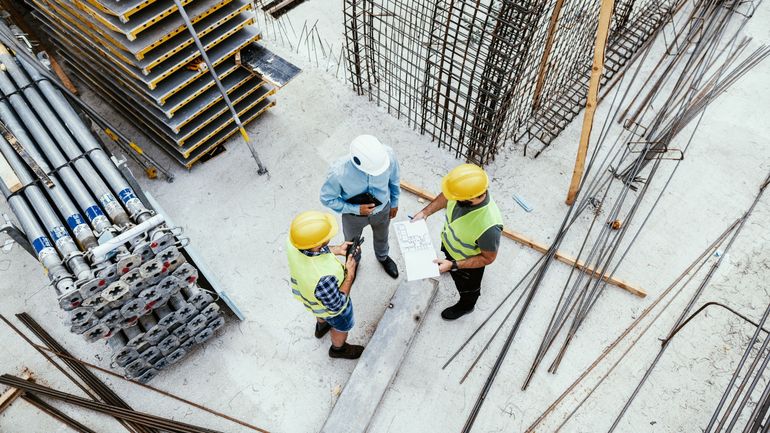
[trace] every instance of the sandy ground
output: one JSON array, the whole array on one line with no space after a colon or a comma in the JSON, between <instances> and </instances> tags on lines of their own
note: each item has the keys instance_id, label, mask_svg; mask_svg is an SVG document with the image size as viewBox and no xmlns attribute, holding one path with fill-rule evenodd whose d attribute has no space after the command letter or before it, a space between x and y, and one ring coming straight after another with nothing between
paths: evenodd
<instances>
[{"instance_id":1,"label":"sandy ground","mask_svg":"<svg viewBox=\"0 0 770 433\"><path fill-rule=\"evenodd\" d=\"M357 134L372 133L395 149L400 159L403 179L436 192L441 176L459 162L429 140L351 91L335 68L293 49L267 31L264 43L305 70L277 96L278 105L248 128L271 174L260 178L246 148L235 138L225 153L189 172L173 166L177 179L173 184L139 179L181 227L247 317L242 323L233 319L215 340L154 380L152 384L276 432L301 433L318 431L355 365L353 361L331 361L326 354L329 342L312 337L313 320L288 292L284 242L292 215L306 209L321 209L317 194L330 162L346 153L347 144ZM645 300L609 286L575 339L555 376L540 369L527 392L520 390L569 267L556 263L526 317L476 423L475 432L522 432L667 285L720 233L747 208L770 167L770 149L763 107L770 107L770 63L763 63L711 105L686 157L639 240L616 275L650 292ZM453 323L442 322L438 312L454 302L455 294L450 278L442 279L438 294L401 369L370 426L370 433L460 431L504 340L498 337L462 386L458 381L493 331L487 327L446 371L440 367L538 258L537 252L503 239L498 261L487 270L477 312ZM618 429L622 432L689 432L705 426L754 328L723 311L714 309L693 322L672 345ZM522 156L521 148L507 149L490 168L492 193L503 211L506 226L544 243L549 242L566 210L563 201L569 182L580 125L575 121L537 160ZM720 300L757 319L770 300L766 281L770 271L770 196L765 196L700 301ZM0 313L7 316L26 310L78 356L105 366L107 349L98 344L88 345L67 331L38 263L17 246L0 254ZM659 342L695 287L685 291L562 431L577 432L605 431L659 347ZM351 335L352 342L367 343L398 283L383 274L367 246L359 279L353 292L357 325ZM247 430L119 381L106 379L135 408L231 432ZM0 326L2 372L18 373L27 366L42 382L77 393L71 384L6 328ZM297 33L318 19L319 33L340 50L341 1L307 2L289 14ZM69 430L20 401L0 415L0 432L63 432ZM754 47L770 41L770 7L765 3L745 29ZM65 406L65 410L99 431L121 431L112 420ZM403 192L399 219L423 207L415 197ZM85 95L127 133L137 133L106 105ZM528 214L512 200L515 193L525 198L535 210ZM428 221L437 239L442 219L437 214ZM574 254L578 241L573 238L562 249ZM541 431L553 431L558 422L548 422ZM660 182L652 187L650 198L659 191ZM393 258L401 260L393 242ZM673 165L664 166L661 179ZM558 411L555 421L569 411Z\"/></svg>"}]
</instances>

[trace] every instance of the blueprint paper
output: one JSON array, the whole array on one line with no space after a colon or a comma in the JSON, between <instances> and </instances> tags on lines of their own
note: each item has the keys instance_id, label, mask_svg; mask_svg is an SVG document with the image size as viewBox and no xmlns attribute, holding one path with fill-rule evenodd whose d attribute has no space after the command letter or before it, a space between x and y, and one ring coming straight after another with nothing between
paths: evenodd
<instances>
[{"instance_id":1,"label":"blueprint paper","mask_svg":"<svg viewBox=\"0 0 770 433\"><path fill-rule=\"evenodd\" d=\"M414 221L416 222L404 221L394 223L394 228L403 257L406 265L407 281L413 281L428 278L434 278L439 276L440 272L437 264L432 261L437 258L425 220Z\"/></svg>"}]
</instances>

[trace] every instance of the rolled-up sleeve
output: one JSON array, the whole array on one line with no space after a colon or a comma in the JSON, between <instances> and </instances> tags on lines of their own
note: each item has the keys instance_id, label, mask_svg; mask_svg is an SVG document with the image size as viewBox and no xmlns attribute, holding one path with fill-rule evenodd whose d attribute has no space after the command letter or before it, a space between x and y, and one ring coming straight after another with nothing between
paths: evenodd
<instances>
[{"instance_id":1,"label":"rolled-up sleeve","mask_svg":"<svg viewBox=\"0 0 770 433\"><path fill-rule=\"evenodd\" d=\"M332 275L328 275L321 278L318 283L315 290L315 296L326 308L332 312L339 312L345 304L347 298L346 295L339 290L339 282L336 277Z\"/></svg>"},{"instance_id":2,"label":"rolled-up sleeve","mask_svg":"<svg viewBox=\"0 0 770 433\"><path fill-rule=\"evenodd\" d=\"M389 182L390 198L390 204L391 208L398 207L400 194L401 190L400 185L400 168L397 160L394 153L391 150L390 155L391 159L390 176Z\"/></svg>"},{"instance_id":3,"label":"rolled-up sleeve","mask_svg":"<svg viewBox=\"0 0 770 433\"><path fill-rule=\"evenodd\" d=\"M320 202L326 207L338 213L350 213L358 215L360 211L359 206L348 203L341 197L342 191L342 187L340 181L340 175L333 166L328 172L326 180L322 186L320 193Z\"/></svg>"}]
</instances>

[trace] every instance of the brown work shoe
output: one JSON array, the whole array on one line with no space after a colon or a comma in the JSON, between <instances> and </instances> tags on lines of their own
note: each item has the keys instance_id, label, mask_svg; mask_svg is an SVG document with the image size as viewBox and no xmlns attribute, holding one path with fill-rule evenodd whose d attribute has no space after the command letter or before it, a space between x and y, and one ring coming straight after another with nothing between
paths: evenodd
<instances>
[{"instance_id":1,"label":"brown work shoe","mask_svg":"<svg viewBox=\"0 0 770 433\"><path fill-rule=\"evenodd\" d=\"M345 343L342 347L338 348L331 344L329 351L329 355L331 358L354 359L358 359L361 355L364 350L364 346L356 345L352 345Z\"/></svg>"}]
</instances>

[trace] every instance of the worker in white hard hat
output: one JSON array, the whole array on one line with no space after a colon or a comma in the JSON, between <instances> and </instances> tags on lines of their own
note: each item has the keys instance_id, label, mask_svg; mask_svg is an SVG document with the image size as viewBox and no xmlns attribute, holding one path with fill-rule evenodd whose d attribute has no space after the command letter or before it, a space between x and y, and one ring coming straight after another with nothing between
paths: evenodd
<instances>
[{"instance_id":1,"label":"worker in white hard hat","mask_svg":"<svg viewBox=\"0 0 770 433\"><path fill-rule=\"evenodd\" d=\"M395 279L399 276L397 264L389 257L389 247L388 238L390 219L394 218L398 211L398 203L400 192L400 177L399 166L392 149L379 141L376 137L369 135L362 135L355 138L350 145L350 154L334 163L330 168L326 180L321 189L320 198L322 204L332 210L342 214L343 233L346 241L351 241L360 236L365 226L371 226L373 234L373 246L376 257L388 275Z\"/></svg>"}]
</instances>

